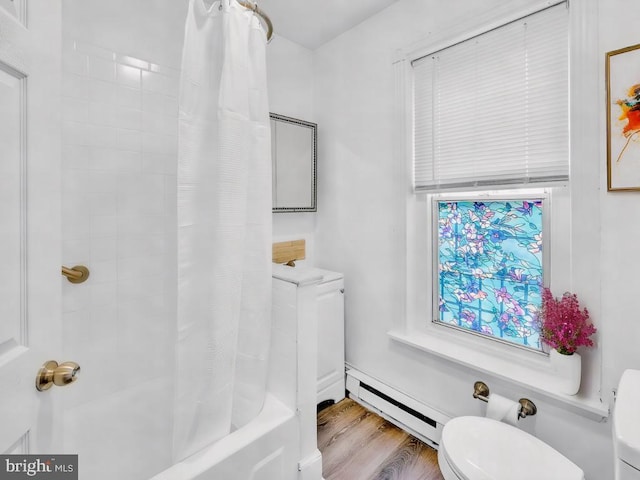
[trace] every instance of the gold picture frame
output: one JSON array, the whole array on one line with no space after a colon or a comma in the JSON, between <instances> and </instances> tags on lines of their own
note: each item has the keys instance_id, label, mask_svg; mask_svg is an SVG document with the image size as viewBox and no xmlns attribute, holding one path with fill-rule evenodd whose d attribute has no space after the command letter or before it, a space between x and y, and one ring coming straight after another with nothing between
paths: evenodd
<instances>
[{"instance_id":1,"label":"gold picture frame","mask_svg":"<svg viewBox=\"0 0 640 480\"><path fill-rule=\"evenodd\" d=\"M607 191L640 191L640 44L638 44L606 53L607 127Z\"/></svg>"}]
</instances>

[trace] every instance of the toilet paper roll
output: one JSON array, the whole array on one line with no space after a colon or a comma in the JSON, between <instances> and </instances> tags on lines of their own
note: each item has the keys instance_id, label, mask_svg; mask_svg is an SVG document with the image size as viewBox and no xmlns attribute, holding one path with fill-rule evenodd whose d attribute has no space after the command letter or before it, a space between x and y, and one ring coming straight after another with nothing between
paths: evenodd
<instances>
[{"instance_id":1,"label":"toilet paper roll","mask_svg":"<svg viewBox=\"0 0 640 480\"><path fill-rule=\"evenodd\" d=\"M492 393L489 395L486 413L486 417L505 422L514 426L517 426L518 419L518 415L520 407L519 403L499 395Z\"/></svg>"}]
</instances>

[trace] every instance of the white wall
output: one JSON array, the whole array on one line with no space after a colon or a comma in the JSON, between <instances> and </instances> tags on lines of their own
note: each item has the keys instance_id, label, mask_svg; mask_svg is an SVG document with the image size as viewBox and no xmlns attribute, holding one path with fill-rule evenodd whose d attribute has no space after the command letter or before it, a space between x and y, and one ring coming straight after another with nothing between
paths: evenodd
<instances>
[{"instance_id":1,"label":"white wall","mask_svg":"<svg viewBox=\"0 0 640 480\"><path fill-rule=\"evenodd\" d=\"M597 100L600 107L600 119L603 126L600 151L601 177L600 185L602 248L601 254L603 335L606 341L604 354L603 373L606 389L613 388L625 368L640 369L640 356L637 341L640 337L640 316L636 301L639 283L636 272L640 267L640 257L637 253L640 230L640 192L607 192L606 181L606 149L605 124L606 120L605 97L605 80L604 69L606 52L640 43L640 37L637 30L626 28L628 19L640 17L640 3L632 0L601 0L599 12L599 44L598 55L600 62L600 96Z\"/></svg>"},{"instance_id":2,"label":"white wall","mask_svg":"<svg viewBox=\"0 0 640 480\"><path fill-rule=\"evenodd\" d=\"M395 50L448 33L475 28L506 9L526 6L527 1L485 0L480 1L460 0L445 2L437 0L402 0L315 51L315 113L325 133L318 139L326 172L319 184L316 250L319 266L345 272L347 360L351 365L452 416L481 413L483 407L471 397L472 385L479 375L389 340L386 332L404 321L405 197L408 189L404 175L404 162L396 136L397 116L393 61ZM602 398L606 404L623 368L640 367L634 338L640 338L634 322L634 274L640 263L634 249L638 232L636 194L606 194L605 149L590 148L589 136L584 137L585 150L573 159L574 201L592 202L573 216L572 287L589 307L599 328L598 349L585 353L589 378L600 379L598 369L602 368ZM565 454L584 469L590 479L613 478L610 426L570 412L558 403L490 377L485 379L496 392L515 398L526 396L538 403L539 415L527 421L526 428ZM619 28L627 18L637 18L639 6L631 0L600 1L572 0L572 7L599 5L600 15L593 19L594 31L587 32L586 71L589 95L574 107L574 114L604 121L603 52L639 42L632 29ZM604 138L605 128L585 121L587 135ZM581 88L585 80L574 71L572 88ZM600 47L597 43L595 27L600 31ZM598 385L585 387L597 393Z\"/></svg>"},{"instance_id":3,"label":"white wall","mask_svg":"<svg viewBox=\"0 0 640 480\"><path fill-rule=\"evenodd\" d=\"M275 34L267 49L267 68L269 104L270 112L308 121L315 122L313 111L313 55L312 51ZM273 232L274 242L299 239L306 239L306 261L297 263L301 265L308 263L313 264L315 260L314 251L316 220L316 213L310 212L273 213ZM318 175L322 178L323 172L323 154L321 149L318 153ZM318 137L323 135L322 124L318 128Z\"/></svg>"}]
</instances>

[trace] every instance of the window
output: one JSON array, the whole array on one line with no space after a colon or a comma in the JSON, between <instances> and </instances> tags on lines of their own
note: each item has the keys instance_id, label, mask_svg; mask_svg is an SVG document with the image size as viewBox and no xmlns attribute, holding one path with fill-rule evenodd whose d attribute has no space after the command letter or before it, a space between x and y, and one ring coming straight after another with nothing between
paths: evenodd
<instances>
[{"instance_id":1,"label":"window","mask_svg":"<svg viewBox=\"0 0 640 480\"><path fill-rule=\"evenodd\" d=\"M413 126L414 190L428 192L466 188L524 185L567 181L569 171L568 126L569 97L568 80L568 11L564 3L525 17L444 49L419 57L411 62L413 78Z\"/></svg>"},{"instance_id":2,"label":"window","mask_svg":"<svg viewBox=\"0 0 640 480\"><path fill-rule=\"evenodd\" d=\"M546 199L526 197L512 200L484 199L453 201L434 200L435 216L438 230L436 250L437 277L435 283L437 290L437 300L432 303L438 308L433 321L446 325L536 350L541 350L540 335L533 320L541 305L540 291L543 280L543 215Z\"/></svg>"},{"instance_id":3,"label":"window","mask_svg":"<svg viewBox=\"0 0 640 480\"><path fill-rule=\"evenodd\" d=\"M527 181L531 177L526 170L519 184L514 174L481 177L493 166L474 162L474 155L459 164L476 170L466 176L456 174L446 160L440 161L438 156L445 152L453 162L456 158L446 150L471 145L477 148L479 162L486 156L486 143L473 140L479 122L494 122L492 128L500 133L499 138L493 137L497 159L502 161L500 140L508 141L508 115L495 123L495 115L476 116L458 109L457 125L448 127L459 144L433 139L443 127L432 127L439 122L438 109L444 107L437 91L448 88L443 82L429 95L419 91L421 78L417 68L421 59L433 56L449 45L460 45L481 31L493 31L546 6L550 2L506 2L503 6L463 25L450 25L434 31L423 41L407 46L395 63L398 101L405 109L407 117L397 123L397 132L404 135L403 149L409 153L404 164L406 192L406 251L405 313L396 320L388 333L399 348L405 346L441 360L437 365L458 365L471 372L490 375L515 385L525 385L547 400L590 418L602 418L607 416L607 401L600 396L607 386L601 382L600 345L593 354L583 356L583 388L578 397L560 398L557 394L557 375L546 356L532 348L520 348L511 343L489 340L487 335L448 327L439 322L438 247L438 202L474 202L509 201L512 207L525 200L542 199L543 219L542 227L544 283L555 292L574 291L590 305L597 328L602 326L600 294L601 240L598 230L600 218L599 195L601 180L598 158L598 109L594 102L584 102L584 98L599 98L598 59L592 55L598 44L589 34L597 25L596 7L588 2L573 2L567 11L564 6L550 7L541 13L558 12L560 23L549 21L559 29L560 41L548 51L565 59L556 69L563 72L564 93L554 94L567 109L566 98L571 100L571 129L567 116L557 131L561 144L567 144L566 134L571 138L571 156L570 173L578 172L580 181L569 183L566 169L563 181L550 183ZM472 106L474 79L458 80L460 101ZM554 109L558 102L552 102L549 112L540 109L537 115L555 123ZM568 67L567 42L571 49L571 85L566 80ZM437 107L429 115L420 104L421 98ZM495 83L502 81L497 64L492 65ZM530 78L545 77L545 70L537 73L529 72ZM435 163L420 163L420 158L436 158ZM564 147L563 161L568 163L569 148ZM550 138L548 146L555 145L558 139ZM567 32L568 16L573 27ZM427 77L437 82L437 73ZM461 158L469 154L463 149L459 154ZM514 183L500 180L510 176ZM513 112L504 106L503 113ZM470 28L475 30L471 33L462 33ZM485 71L478 78L488 75ZM514 154L514 162L520 158Z\"/></svg>"},{"instance_id":4,"label":"window","mask_svg":"<svg viewBox=\"0 0 640 480\"><path fill-rule=\"evenodd\" d=\"M548 278L549 253L542 242L550 233L550 189L539 188L566 184L569 177L569 142L568 9L562 2L434 52L419 56L411 62L413 94L413 179L415 191L427 193L432 200L430 237L433 274L430 303L433 323L539 352L543 349L534 320L541 304L540 290ZM462 190L478 193L464 197L453 193ZM496 193L501 189L509 189L509 193ZM559 216L566 218L568 210Z\"/></svg>"}]
</instances>

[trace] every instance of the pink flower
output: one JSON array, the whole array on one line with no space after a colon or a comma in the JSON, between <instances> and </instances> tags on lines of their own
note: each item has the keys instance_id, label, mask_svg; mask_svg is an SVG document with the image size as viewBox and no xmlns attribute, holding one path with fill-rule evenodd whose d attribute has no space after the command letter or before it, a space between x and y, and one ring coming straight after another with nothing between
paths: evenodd
<instances>
[{"instance_id":1,"label":"pink flower","mask_svg":"<svg viewBox=\"0 0 640 480\"><path fill-rule=\"evenodd\" d=\"M459 301L469 303L473 301L473 298L469 293L462 290L458 288L453 292L456 297Z\"/></svg>"},{"instance_id":2,"label":"pink flower","mask_svg":"<svg viewBox=\"0 0 640 480\"><path fill-rule=\"evenodd\" d=\"M572 354L581 346L594 346L590 336L598 331L589 320L589 313L587 309L581 309L576 295L566 292L560 300L556 299L548 288L543 288L542 295L542 309L536 321L540 328L540 334L543 341L560 353L568 355Z\"/></svg>"},{"instance_id":3,"label":"pink flower","mask_svg":"<svg viewBox=\"0 0 640 480\"><path fill-rule=\"evenodd\" d=\"M485 291L481 290L478 290L478 291L474 293L472 291L471 295L474 299L478 300L482 300L486 299L488 295Z\"/></svg>"},{"instance_id":4,"label":"pink flower","mask_svg":"<svg viewBox=\"0 0 640 480\"><path fill-rule=\"evenodd\" d=\"M501 288L495 291L495 296L498 303L503 303L501 302L509 303L512 297L511 296L507 291L506 287L501 287Z\"/></svg>"},{"instance_id":5,"label":"pink flower","mask_svg":"<svg viewBox=\"0 0 640 480\"><path fill-rule=\"evenodd\" d=\"M541 234L538 234L534 235L535 242L529 243L529 248L528 250L532 253L538 253L541 251L542 247L542 236Z\"/></svg>"},{"instance_id":6,"label":"pink flower","mask_svg":"<svg viewBox=\"0 0 640 480\"><path fill-rule=\"evenodd\" d=\"M494 336L494 333L492 329L487 325L482 325L481 328L481 333L492 336Z\"/></svg>"},{"instance_id":7,"label":"pink flower","mask_svg":"<svg viewBox=\"0 0 640 480\"><path fill-rule=\"evenodd\" d=\"M470 223L466 223L463 228L463 232L466 236L467 240L472 240L476 238L477 236L477 231L475 225Z\"/></svg>"},{"instance_id":8,"label":"pink flower","mask_svg":"<svg viewBox=\"0 0 640 480\"><path fill-rule=\"evenodd\" d=\"M518 316L524 315L524 311L518 302L512 302L508 305L510 305L507 309L507 313Z\"/></svg>"}]
</instances>

